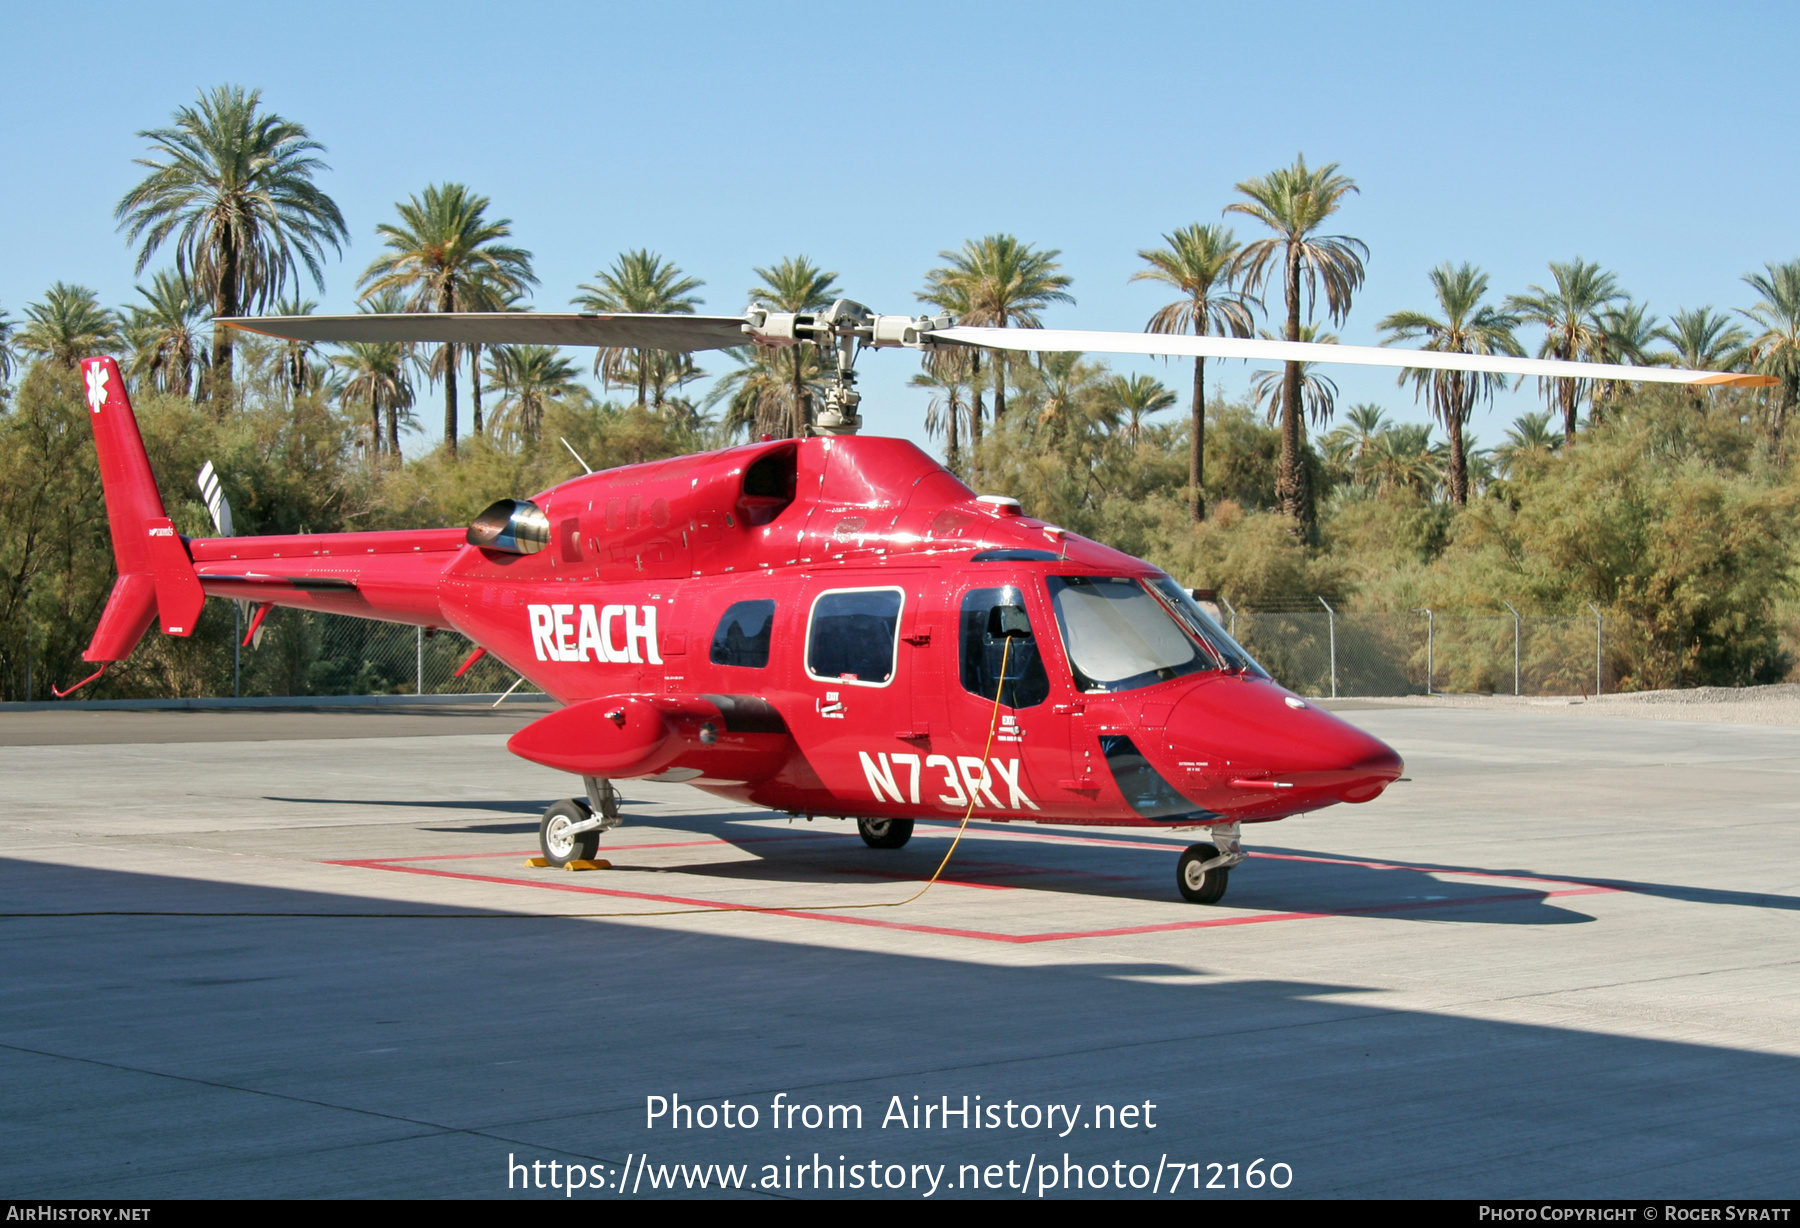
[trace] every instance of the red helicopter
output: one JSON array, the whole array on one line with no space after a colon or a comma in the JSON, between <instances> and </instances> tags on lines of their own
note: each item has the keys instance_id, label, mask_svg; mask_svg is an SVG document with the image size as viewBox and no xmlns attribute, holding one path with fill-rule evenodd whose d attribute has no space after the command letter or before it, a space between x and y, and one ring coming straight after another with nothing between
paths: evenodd
<instances>
[{"instance_id":1,"label":"red helicopter","mask_svg":"<svg viewBox=\"0 0 1800 1228\"><path fill-rule=\"evenodd\" d=\"M84 659L101 666L128 657L154 620L167 635L191 635L208 596L257 602L252 631L273 605L457 631L564 705L511 737L515 755L583 778L585 795L552 804L539 826L548 865L595 857L602 832L621 823L615 780L685 782L722 797L797 815L853 818L869 847L901 848L919 817L1158 827L1207 833L1179 858L1176 886L1190 902L1218 902L1243 854L1240 826L1377 797L1404 769L1393 749L1277 684L1175 580L1154 566L1025 514L1014 498L976 493L909 441L859 436L854 361L861 348L960 346L1362 363L1382 366L1708 384L1772 383L1767 377L1213 337L959 327L948 317L881 316L846 300L817 315L751 310L738 317L498 314L263 317L219 323L291 340L558 344L678 350L811 343L834 350L837 372L812 437L764 442L586 474L524 499L499 499L465 528L191 539L178 535L165 512L116 363L100 357L82 363L119 575Z\"/></svg>"}]
</instances>

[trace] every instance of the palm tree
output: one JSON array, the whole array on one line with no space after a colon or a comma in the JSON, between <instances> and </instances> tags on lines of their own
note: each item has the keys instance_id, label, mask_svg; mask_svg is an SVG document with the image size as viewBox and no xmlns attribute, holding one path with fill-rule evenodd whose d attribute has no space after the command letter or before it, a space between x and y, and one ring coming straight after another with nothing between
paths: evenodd
<instances>
[{"instance_id":1,"label":"palm tree","mask_svg":"<svg viewBox=\"0 0 1800 1228\"><path fill-rule=\"evenodd\" d=\"M383 410L387 412L387 451L392 459L399 458L399 416L414 402L414 391L406 372L406 348L402 343L346 343L341 347L343 352L332 355L330 361L345 377L338 391L344 401L360 400L368 406L371 423L371 457L382 452Z\"/></svg>"},{"instance_id":2,"label":"palm tree","mask_svg":"<svg viewBox=\"0 0 1800 1228\"><path fill-rule=\"evenodd\" d=\"M933 383L955 383L967 387L970 393L968 409L970 470L968 477L974 482L981 438L984 409L983 399L982 350L953 346L939 346L926 349L922 361L924 378ZM954 279L946 280L927 273L927 288L915 297L962 321L968 316L970 302L966 286ZM950 460L953 466L956 458L956 435L952 422Z\"/></svg>"},{"instance_id":3,"label":"palm tree","mask_svg":"<svg viewBox=\"0 0 1800 1228\"><path fill-rule=\"evenodd\" d=\"M58 282L49 289L43 303L29 304L25 311L28 322L17 334L16 345L20 349L70 370L75 370L81 359L95 354L115 352L123 342L116 314L100 306L94 291L86 287Z\"/></svg>"},{"instance_id":4,"label":"palm tree","mask_svg":"<svg viewBox=\"0 0 1800 1228\"><path fill-rule=\"evenodd\" d=\"M582 283L578 288L586 293L576 296L571 302L582 310L605 313L691 314L702 301L692 293L705 284L701 279L685 276L679 267L644 248L620 254L610 270L596 271L597 284ZM656 385L655 404L662 405L662 389L673 378L680 383L685 374L679 359L686 357L653 350L600 349L596 357L594 371L608 387L635 375L638 407L647 406L652 382Z\"/></svg>"},{"instance_id":5,"label":"palm tree","mask_svg":"<svg viewBox=\"0 0 1800 1228\"><path fill-rule=\"evenodd\" d=\"M963 397L967 389L966 364L961 367L950 363L933 364L928 360L932 355L929 351L925 368L910 378L908 386L929 390L931 394L924 425L927 438L934 438L941 433L948 434L947 467L955 472L960 462L959 427L961 419L969 411L969 404Z\"/></svg>"},{"instance_id":6,"label":"palm tree","mask_svg":"<svg viewBox=\"0 0 1800 1228\"><path fill-rule=\"evenodd\" d=\"M1765 273L1746 275L1743 280L1759 293L1759 303L1742 313L1764 331L1748 341L1748 355L1753 371L1777 378L1780 382L1771 394L1768 419L1771 444L1779 447L1788 414L1800 397L1800 259L1782 264L1767 264Z\"/></svg>"},{"instance_id":7,"label":"palm tree","mask_svg":"<svg viewBox=\"0 0 1800 1228\"><path fill-rule=\"evenodd\" d=\"M1329 463L1358 482L1366 481L1368 465L1378 438L1389 426L1382 408L1369 402L1350 407L1345 414L1345 423L1320 439L1321 449Z\"/></svg>"},{"instance_id":8,"label":"palm tree","mask_svg":"<svg viewBox=\"0 0 1800 1228\"><path fill-rule=\"evenodd\" d=\"M1653 356L1653 362L1694 370L1719 371L1740 371L1747 360L1748 332L1734 324L1727 313L1715 312L1709 305L1698 309L1675 311L1667 324L1656 330L1655 337L1671 347ZM1688 388L1691 404L1700 410L1706 407L1711 389Z\"/></svg>"},{"instance_id":9,"label":"palm tree","mask_svg":"<svg viewBox=\"0 0 1800 1228\"><path fill-rule=\"evenodd\" d=\"M766 354L746 345L727 351L740 365L721 377L703 403L707 408L724 400L728 405L721 425L728 437L787 437L792 428L792 387L788 376L767 360ZM805 397L823 396L825 374L817 346L796 346L791 349L802 352L801 375Z\"/></svg>"},{"instance_id":10,"label":"palm tree","mask_svg":"<svg viewBox=\"0 0 1800 1228\"><path fill-rule=\"evenodd\" d=\"M1114 376L1101 387L1101 396L1106 405L1128 419L1127 438L1134 449L1141 439L1141 423L1144 416L1172 407L1177 403L1177 395L1153 378L1139 373L1129 376Z\"/></svg>"},{"instance_id":11,"label":"palm tree","mask_svg":"<svg viewBox=\"0 0 1800 1228\"><path fill-rule=\"evenodd\" d=\"M324 150L301 125L260 110L260 91L227 85L201 95L197 105L176 110L172 127L140 131L137 135L152 142L152 156L136 160L151 173L120 200L114 212L131 243L141 243L135 270L140 275L164 242L174 237L177 272L210 301L215 318L263 310L296 277L296 263L304 265L318 289L323 290L321 262L326 246L337 252L349 236L337 204L314 184L314 172L328 168L315 154ZM211 367L217 409L223 413L232 376L232 330L222 327L213 332Z\"/></svg>"},{"instance_id":12,"label":"palm tree","mask_svg":"<svg viewBox=\"0 0 1800 1228\"><path fill-rule=\"evenodd\" d=\"M372 417L372 455L382 451L382 412L386 410L386 450L395 465L400 459L399 432L403 421L409 428L417 424L411 411L416 399L415 388L407 373L412 366L428 372L429 364L420 364L415 357L416 347L410 343L361 343L342 347L347 353L334 356L328 361L342 373L333 390L343 400L359 397L368 403ZM399 314L407 301L401 290L390 288L357 303L358 311L386 315Z\"/></svg>"},{"instance_id":13,"label":"palm tree","mask_svg":"<svg viewBox=\"0 0 1800 1228\"><path fill-rule=\"evenodd\" d=\"M1040 252L1010 234L998 234L966 242L959 251L941 251L939 255L949 265L927 272L928 291L920 297L935 303L941 298L966 304L960 321L967 325L1003 328L1013 326L1040 327L1040 312L1053 303L1074 303L1067 291L1071 278L1058 272L1058 248ZM1004 417L1009 358L1005 351L996 351L989 357L995 371L994 420L998 427ZM939 287L955 287L955 291L944 295Z\"/></svg>"},{"instance_id":14,"label":"palm tree","mask_svg":"<svg viewBox=\"0 0 1800 1228\"><path fill-rule=\"evenodd\" d=\"M1392 312L1377 325L1388 334L1382 344L1426 338L1423 350L1467 354L1521 356L1523 351L1513 334L1518 319L1485 302L1489 276L1470 263L1453 266L1447 262L1430 271L1438 315L1415 311ZM1416 397L1423 397L1449 438L1449 491L1452 502L1465 506L1468 499L1468 470L1464 431L1476 403L1507 387L1507 376L1490 373L1409 369L1401 372L1399 383L1412 382Z\"/></svg>"},{"instance_id":15,"label":"palm tree","mask_svg":"<svg viewBox=\"0 0 1800 1228\"><path fill-rule=\"evenodd\" d=\"M469 287L467 298L470 304L469 310L508 312L525 311L523 290L492 286L484 282L478 281ZM467 343L471 381L471 434L479 435L484 432L482 392L482 357L484 346L480 343Z\"/></svg>"},{"instance_id":16,"label":"palm tree","mask_svg":"<svg viewBox=\"0 0 1800 1228\"><path fill-rule=\"evenodd\" d=\"M1251 390L1257 404L1267 403L1267 417L1270 425L1285 419L1289 402L1288 386L1291 380L1297 379L1299 391L1297 400L1316 428L1329 421L1334 411L1339 388L1329 376L1314 373L1315 362L1285 363L1282 371L1258 371L1252 375ZM1292 339L1307 343L1338 344L1337 335L1323 332L1314 323L1300 327L1298 337ZM1266 330L1258 330L1263 339L1276 339Z\"/></svg>"},{"instance_id":17,"label":"palm tree","mask_svg":"<svg viewBox=\"0 0 1800 1228\"><path fill-rule=\"evenodd\" d=\"M770 268L753 269L760 282L749 291L751 301L780 312L803 313L821 310L829 306L839 295L836 272L824 271L803 256L786 258ZM808 356L816 368L819 364L816 346L791 345L786 348L791 400L788 437L801 438L808 433L812 419L812 407L806 368ZM758 358L773 363L777 362L776 355L759 353Z\"/></svg>"},{"instance_id":18,"label":"palm tree","mask_svg":"<svg viewBox=\"0 0 1800 1228\"><path fill-rule=\"evenodd\" d=\"M1083 356L1080 352L1063 351L1038 354L1035 365L1026 366L1021 397L1036 413L1036 425L1044 429L1044 438L1055 444L1093 434L1097 426L1112 434L1126 410L1118 398L1106 398L1099 382L1096 365L1082 362Z\"/></svg>"},{"instance_id":19,"label":"palm tree","mask_svg":"<svg viewBox=\"0 0 1800 1228\"><path fill-rule=\"evenodd\" d=\"M1736 371L1747 358L1745 348L1750 335L1734 323L1725 312L1715 312L1709 305L1697 309L1674 311L1668 324L1657 330L1657 336L1671 347L1668 360L1678 367L1708 371Z\"/></svg>"},{"instance_id":20,"label":"palm tree","mask_svg":"<svg viewBox=\"0 0 1800 1228\"><path fill-rule=\"evenodd\" d=\"M1504 307L1522 322L1542 325L1547 330L1537 357L1573 361L1590 361L1606 348L1606 326L1601 314L1624 295L1611 273L1579 258L1570 263L1549 263L1555 284L1554 291L1533 284L1524 295L1509 296ZM1586 381L1570 378L1540 379L1539 383L1548 400L1561 411L1566 443L1574 441L1580 400L1587 393Z\"/></svg>"},{"instance_id":21,"label":"palm tree","mask_svg":"<svg viewBox=\"0 0 1800 1228\"><path fill-rule=\"evenodd\" d=\"M1640 304L1627 297L1601 311L1602 336L1595 360L1611 363L1642 365L1660 365L1667 361L1665 353L1652 348L1660 338L1661 330L1657 317L1650 313L1647 304ZM1601 421L1612 404L1619 399L1630 381L1602 380L1595 383L1590 401L1592 420Z\"/></svg>"},{"instance_id":22,"label":"palm tree","mask_svg":"<svg viewBox=\"0 0 1800 1228\"><path fill-rule=\"evenodd\" d=\"M1492 452L1503 476L1511 478L1523 463L1536 458L1545 458L1555 453L1565 440L1550 428L1550 411L1530 413L1517 418L1507 433L1506 440Z\"/></svg>"},{"instance_id":23,"label":"palm tree","mask_svg":"<svg viewBox=\"0 0 1800 1228\"><path fill-rule=\"evenodd\" d=\"M460 184L429 185L421 195L395 205L401 219L400 225L380 224L376 230L391 251L373 262L361 277L362 299L366 301L391 289L406 295L410 311L451 312L487 309L497 294L522 293L536 281L528 251L500 243L511 235L510 219L488 220L484 214L491 201ZM447 344L439 348L434 369L445 381L445 442L454 456L458 429L456 345Z\"/></svg>"},{"instance_id":24,"label":"palm tree","mask_svg":"<svg viewBox=\"0 0 1800 1228\"><path fill-rule=\"evenodd\" d=\"M297 397L309 391L316 391L319 372L311 360L318 348L315 342L284 340L281 346L281 368L292 395ZM280 299L276 305L276 314L286 316L309 315L316 311L319 303L310 299L301 300L297 296Z\"/></svg>"},{"instance_id":25,"label":"palm tree","mask_svg":"<svg viewBox=\"0 0 1800 1228\"><path fill-rule=\"evenodd\" d=\"M1336 324L1346 317L1353 293L1361 287L1368 250L1363 241L1347 236L1315 233L1337 210L1346 194L1359 191L1351 178L1337 173L1336 162L1313 170L1300 154L1293 165L1237 184L1235 189L1249 199L1228 205L1225 211L1250 215L1274 232L1274 237L1253 242L1238 252L1233 270L1249 290L1259 290L1278 268L1282 271L1286 319L1283 338L1290 341L1301 339L1301 300L1303 283L1310 316L1323 282L1329 319ZM1307 528L1312 524L1312 504L1302 460L1302 363L1286 363L1281 405L1282 451L1275 492L1282 511Z\"/></svg>"},{"instance_id":26,"label":"palm tree","mask_svg":"<svg viewBox=\"0 0 1800 1228\"><path fill-rule=\"evenodd\" d=\"M547 403L567 395L574 385L575 369L556 346L504 345L491 349L487 370L491 381L501 390L502 398L494 411L492 427L495 432L522 441L536 441Z\"/></svg>"},{"instance_id":27,"label":"palm tree","mask_svg":"<svg viewBox=\"0 0 1800 1228\"><path fill-rule=\"evenodd\" d=\"M1383 430L1374 442L1369 461L1369 473L1377 488L1384 491L1402 488L1427 495L1443 477L1441 448L1433 445L1428 424L1398 424Z\"/></svg>"},{"instance_id":28,"label":"palm tree","mask_svg":"<svg viewBox=\"0 0 1800 1228\"><path fill-rule=\"evenodd\" d=\"M9 383L14 372L14 359L12 335L15 326L6 311L0 309L0 390L4 390L5 386Z\"/></svg>"},{"instance_id":29,"label":"palm tree","mask_svg":"<svg viewBox=\"0 0 1800 1228\"><path fill-rule=\"evenodd\" d=\"M204 370L204 355L198 327L207 312L207 301L176 271L164 270L153 276L151 288L136 287L147 305L127 307L124 333L131 355L127 373L135 380L159 391L187 397L191 391L199 392L193 376L197 362Z\"/></svg>"},{"instance_id":30,"label":"palm tree","mask_svg":"<svg viewBox=\"0 0 1800 1228\"><path fill-rule=\"evenodd\" d=\"M1174 288L1183 296L1157 310L1147 325L1147 331L1158 333L1218 334L1246 338L1252 335L1254 323L1251 309L1261 309L1260 301L1231 286L1234 259L1241 246L1232 232L1222 224L1186 226L1163 236L1166 248L1140 250L1137 255L1151 267L1133 273L1131 280L1153 280ZM1194 358L1194 388L1190 448L1190 485L1192 489L1192 517L1198 523L1206 518L1203 488L1205 412L1204 357Z\"/></svg>"}]
</instances>

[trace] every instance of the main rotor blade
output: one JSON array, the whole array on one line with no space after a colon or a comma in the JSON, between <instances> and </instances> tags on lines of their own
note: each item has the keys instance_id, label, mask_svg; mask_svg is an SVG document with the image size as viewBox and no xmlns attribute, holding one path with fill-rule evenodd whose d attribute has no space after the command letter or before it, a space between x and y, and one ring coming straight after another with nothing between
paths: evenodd
<instances>
[{"instance_id":1,"label":"main rotor blade","mask_svg":"<svg viewBox=\"0 0 1800 1228\"><path fill-rule=\"evenodd\" d=\"M1385 348L1194 335L957 326L928 332L931 341L1027 352L1087 352L1330 363L1397 368L1484 372L1525 376L1748 387L1771 386L1779 382L1772 376L1659 367L1646 367Z\"/></svg>"},{"instance_id":2,"label":"main rotor blade","mask_svg":"<svg viewBox=\"0 0 1800 1228\"><path fill-rule=\"evenodd\" d=\"M353 342L563 345L682 351L728 348L752 343L743 317L666 314L543 314L528 312L495 313L423 313L280 316L221 318L214 323L282 339L313 342Z\"/></svg>"}]
</instances>

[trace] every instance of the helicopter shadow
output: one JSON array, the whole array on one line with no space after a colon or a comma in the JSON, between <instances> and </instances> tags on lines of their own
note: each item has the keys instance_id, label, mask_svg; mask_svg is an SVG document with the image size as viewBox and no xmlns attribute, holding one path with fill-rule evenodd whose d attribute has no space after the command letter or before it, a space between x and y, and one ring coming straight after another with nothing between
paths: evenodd
<instances>
[{"instance_id":1,"label":"helicopter shadow","mask_svg":"<svg viewBox=\"0 0 1800 1228\"><path fill-rule=\"evenodd\" d=\"M1557 880L1530 871L1424 864L1400 865L1339 858L1316 850L1272 848L1254 850L1251 861L1234 871L1226 909L1262 912L1388 916L1396 919L1516 925L1579 924L1596 918L1553 901L1561 890L1599 887L1697 899L1727 894L1667 885ZM776 826L773 811L643 813L646 802L627 801L627 826L602 840L601 855L611 846L630 851L633 825L711 838L747 857L723 858L701 854L637 865L614 863L612 873L647 878L676 874L728 883L826 887L888 882L923 885L937 869L949 845L937 839L915 840L898 850L869 849L846 820ZM939 883L995 892L1027 890L1100 899L1168 903L1175 894L1175 860L1184 845L1152 839L1127 839L1133 847L1087 844L1078 839L1021 839L1023 830L971 824ZM439 815L539 815L548 803L531 800L381 800L267 797L282 803L409 808ZM421 832L536 836L536 817L528 821L421 823ZM1481 875L1474 882L1439 875Z\"/></svg>"},{"instance_id":2,"label":"helicopter shadow","mask_svg":"<svg viewBox=\"0 0 1800 1228\"><path fill-rule=\"evenodd\" d=\"M1469 867L1396 865L1344 859L1308 850L1272 850L1235 870L1226 908L1284 913L1376 915L1415 920L1457 920L1488 924L1543 925L1588 923L1596 918L1552 901L1564 889L1587 891L1589 885L1526 875L1470 881L1440 878L1438 874L1497 875L1501 872ZM915 840L897 851L866 847L852 830L781 834L762 822L751 828L739 814L669 816L657 826L713 836L753 856L743 860L692 859L636 868L614 865L626 873L694 875L733 882L803 886L845 885L880 880L923 884L937 869L949 846L941 840ZM972 825L938 882L991 891L1027 890L1102 899L1167 903L1175 893L1175 863L1183 845L1144 841L1128 848L1059 840L1020 839L1018 832Z\"/></svg>"},{"instance_id":3,"label":"helicopter shadow","mask_svg":"<svg viewBox=\"0 0 1800 1228\"><path fill-rule=\"evenodd\" d=\"M465 833L511 835L535 835L539 829L539 818L551 803L547 801L495 800L422 800L314 798L266 796L262 800L287 804L377 807L475 813L489 815L496 813L529 815L529 821L483 823L459 823L447 826L422 826L418 830L437 833Z\"/></svg>"},{"instance_id":4,"label":"helicopter shadow","mask_svg":"<svg viewBox=\"0 0 1800 1228\"><path fill-rule=\"evenodd\" d=\"M1564 878L1547 875L1544 871L1520 867L1504 868L1491 867L1480 870L1484 874L1564 882L1574 886L1589 886L1683 902L1800 912L1800 897L1759 892L1750 892L1683 884L1662 883L1587 875ZM1414 864L1421 869L1442 873L1468 873L1468 868L1420 861Z\"/></svg>"}]
</instances>

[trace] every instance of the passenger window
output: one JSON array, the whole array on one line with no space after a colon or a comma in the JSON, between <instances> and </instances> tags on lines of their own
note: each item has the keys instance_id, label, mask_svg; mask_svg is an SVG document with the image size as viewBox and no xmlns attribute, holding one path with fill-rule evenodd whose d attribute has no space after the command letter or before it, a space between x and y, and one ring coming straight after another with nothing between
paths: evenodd
<instances>
[{"instance_id":1,"label":"passenger window","mask_svg":"<svg viewBox=\"0 0 1800 1228\"><path fill-rule=\"evenodd\" d=\"M712 641L710 659L714 664L762 669L768 665L775 602L771 600L739 601L729 607L720 621Z\"/></svg>"},{"instance_id":2,"label":"passenger window","mask_svg":"<svg viewBox=\"0 0 1800 1228\"><path fill-rule=\"evenodd\" d=\"M813 607L807 642L807 668L810 675L818 680L885 686L894 676L896 657L896 632L904 595L897 589L835 591L819 596Z\"/></svg>"},{"instance_id":3,"label":"passenger window","mask_svg":"<svg viewBox=\"0 0 1800 1228\"><path fill-rule=\"evenodd\" d=\"M1007 616L1015 618L1024 613L1024 598L1016 586L975 589L966 594L961 605L961 681L964 689L993 703L998 691L1001 704L1017 709L1040 704L1049 696L1049 682L1034 636L1015 635L1009 638L1001 634L1001 610L1017 611ZM1000 673L1004 657L1006 674L1003 688Z\"/></svg>"}]
</instances>

